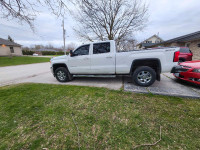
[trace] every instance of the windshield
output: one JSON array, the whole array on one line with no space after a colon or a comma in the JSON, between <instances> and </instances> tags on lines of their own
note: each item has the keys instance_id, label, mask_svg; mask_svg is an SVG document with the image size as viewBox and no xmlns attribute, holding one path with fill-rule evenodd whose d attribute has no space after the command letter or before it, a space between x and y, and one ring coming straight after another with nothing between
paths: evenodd
<instances>
[{"instance_id":1,"label":"windshield","mask_svg":"<svg viewBox=\"0 0 200 150\"><path fill-rule=\"evenodd\" d=\"M183 53L191 53L190 49L188 48L180 48L180 52Z\"/></svg>"}]
</instances>

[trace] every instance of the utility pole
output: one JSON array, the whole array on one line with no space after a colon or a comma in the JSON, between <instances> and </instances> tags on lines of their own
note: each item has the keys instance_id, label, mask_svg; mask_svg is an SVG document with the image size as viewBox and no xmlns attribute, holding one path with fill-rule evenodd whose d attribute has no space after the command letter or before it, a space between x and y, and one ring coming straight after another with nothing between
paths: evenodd
<instances>
[{"instance_id":1,"label":"utility pole","mask_svg":"<svg viewBox=\"0 0 200 150\"><path fill-rule=\"evenodd\" d=\"M64 27L64 14L63 16L63 20L62 24L63 30L63 35L64 47L64 55L66 55L65 42L65 37L66 31Z\"/></svg>"}]
</instances>

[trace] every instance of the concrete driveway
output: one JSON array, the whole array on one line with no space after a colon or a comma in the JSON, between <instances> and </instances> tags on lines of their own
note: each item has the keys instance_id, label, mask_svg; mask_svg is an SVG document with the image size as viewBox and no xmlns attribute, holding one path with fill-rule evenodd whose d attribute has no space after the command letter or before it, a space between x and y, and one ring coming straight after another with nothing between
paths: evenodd
<instances>
[{"instance_id":1,"label":"concrete driveway","mask_svg":"<svg viewBox=\"0 0 200 150\"><path fill-rule=\"evenodd\" d=\"M148 87L140 87L131 82L131 78L125 78L124 83L124 90L127 91L135 92L140 93L150 93L162 95L178 96L196 98L200 98L200 87L197 86L189 83L178 80L171 74L169 73L165 73L161 75L161 81L156 81L152 86Z\"/></svg>"},{"instance_id":2,"label":"concrete driveway","mask_svg":"<svg viewBox=\"0 0 200 150\"><path fill-rule=\"evenodd\" d=\"M156 81L151 87L146 88L137 86L131 82L131 78L125 77L118 77L114 78L110 77L102 78L95 78L97 77L91 78L83 77L75 78L73 81L65 83L61 83L56 80L51 73L49 68L51 64L47 63L40 63L36 64L32 64L15 66L4 67L0 67L0 86L11 85L9 84L26 83L44 83L51 84L74 85L88 86L99 87L105 87L111 89L118 90L123 87L125 91L127 91L139 93L150 93L163 95L182 96L187 97L200 98L200 87L195 86L181 81L181 82L175 79L172 74L167 73L162 75L161 80L160 82Z\"/></svg>"},{"instance_id":3,"label":"concrete driveway","mask_svg":"<svg viewBox=\"0 0 200 150\"><path fill-rule=\"evenodd\" d=\"M65 83L61 83L56 80L50 71L50 63L39 63L37 64L20 65L16 66L0 67L0 86L21 83L42 83L53 84L72 85L90 86L97 87L105 87L111 89L117 90L121 88L123 84L122 83L122 79L121 77L113 78L88 78L84 77L78 78L74 78L74 80L70 82Z\"/></svg>"}]
</instances>

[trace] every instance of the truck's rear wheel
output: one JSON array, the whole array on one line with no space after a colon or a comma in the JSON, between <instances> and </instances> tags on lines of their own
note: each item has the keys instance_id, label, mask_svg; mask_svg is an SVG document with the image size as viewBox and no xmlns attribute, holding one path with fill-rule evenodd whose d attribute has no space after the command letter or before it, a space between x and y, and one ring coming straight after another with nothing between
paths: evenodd
<instances>
[{"instance_id":1,"label":"truck's rear wheel","mask_svg":"<svg viewBox=\"0 0 200 150\"><path fill-rule=\"evenodd\" d=\"M138 67L133 73L132 78L133 80L137 85L146 87L151 85L155 82L156 78L156 72L154 71L155 70L147 66L140 66L142 67Z\"/></svg>"},{"instance_id":2,"label":"truck's rear wheel","mask_svg":"<svg viewBox=\"0 0 200 150\"><path fill-rule=\"evenodd\" d=\"M65 67L60 67L55 70L55 75L56 79L60 82L67 82L71 80L72 80L72 76L69 72Z\"/></svg>"}]
</instances>

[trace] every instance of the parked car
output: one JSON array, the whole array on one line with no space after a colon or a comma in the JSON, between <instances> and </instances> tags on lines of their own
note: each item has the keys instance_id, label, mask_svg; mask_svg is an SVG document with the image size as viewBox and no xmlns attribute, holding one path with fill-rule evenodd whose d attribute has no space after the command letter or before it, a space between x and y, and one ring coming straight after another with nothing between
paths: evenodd
<instances>
[{"instance_id":1,"label":"parked car","mask_svg":"<svg viewBox=\"0 0 200 150\"><path fill-rule=\"evenodd\" d=\"M153 84L157 78L160 82L160 74L164 72L170 72L174 65L178 64L180 48L166 48L151 50L152 51L146 50L142 50L138 51L138 50L126 52L117 52L116 47L115 41L111 40L110 41L96 42L88 44L84 44L73 51L70 51L70 55L66 55L52 58L51 61L51 71L58 81L63 82L72 80L73 75L131 75L132 79L137 85L144 86L149 86Z\"/></svg>"},{"instance_id":2,"label":"parked car","mask_svg":"<svg viewBox=\"0 0 200 150\"><path fill-rule=\"evenodd\" d=\"M40 56L36 53L34 53L33 56Z\"/></svg>"},{"instance_id":3,"label":"parked car","mask_svg":"<svg viewBox=\"0 0 200 150\"><path fill-rule=\"evenodd\" d=\"M179 58L179 62L192 61L193 54L189 48L187 47L180 47L180 53Z\"/></svg>"},{"instance_id":4,"label":"parked car","mask_svg":"<svg viewBox=\"0 0 200 150\"><path fill-rule=\"evenodd\" d=\"M174 73L174 76L179 79L183 80L197 84L199 84L200 86L200 60L196 61L192 61L184 62L180 63L177 67L176 65L172 70L172 73Z\"/></svg>"}]
</instances>

